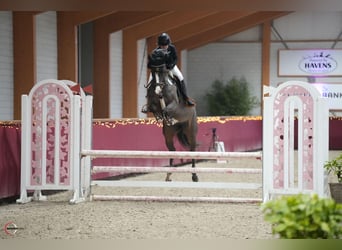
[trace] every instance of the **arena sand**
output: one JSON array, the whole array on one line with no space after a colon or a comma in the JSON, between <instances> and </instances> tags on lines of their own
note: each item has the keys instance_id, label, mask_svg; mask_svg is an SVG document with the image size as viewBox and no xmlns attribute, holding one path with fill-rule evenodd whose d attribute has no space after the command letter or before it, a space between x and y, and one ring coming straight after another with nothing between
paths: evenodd
<instances>
[{"instance_id":1,"label":"arena sand","mask_svg":"<svg viewBox=\"0 0 342 250\"><path fill-rule=\"evenodd\" d=\"M228 204L177 202L145 202L123 201L89 201L70 206L68 201L72 195L70 190L49 195L47 201L35 202L24 204L1 204L0 209L0 225L4 227L6 223L13 222L19 229L14 233L8 234L2 229L0 233L0 239L127 239L233 239L274 239L271 230L271 225L265 221L259 204ZM255 190L197 189L137 188L94 187L92 192L97 194L154 195L239 197L262 198L262 188ZM261 174L206 174L199 174L200 181L213 181L246 182L261 183ZM254 159L234 159L225 164L214 161L197 163L197 167L238 167L261 168L262 162ZM166 174L160 173L139 175L128 178L139 180L164 180ZM172 175L173 181L191 181L191 174L176 173ZM330 157L336 156L338 152L333 152Z\"/></svg>"}]
</instances>

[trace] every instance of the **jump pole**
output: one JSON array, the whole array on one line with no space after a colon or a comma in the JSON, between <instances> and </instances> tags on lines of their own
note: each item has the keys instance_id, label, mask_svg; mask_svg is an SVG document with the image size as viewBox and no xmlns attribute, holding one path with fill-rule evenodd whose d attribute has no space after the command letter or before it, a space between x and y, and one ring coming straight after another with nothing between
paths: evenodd
<instances>
[{"instance_id":1,"label":"jump pole","mask_svg":"<svg viewBox=\"0 0 342 250\"><path fill-rule=\"evenodd\" d=\"M213 197L187 197L165 196L126 196L104 195L91 195L90 199L96 201L134 201L167 202L196 202L219 203L251 203L253 204L262 202L262 199L254 198L247 198Z\"/></svg>"},{"instance_id":2,"label":"jump pole","mask_svg":"<svg viewBox=\"0 0 342 250\"><path fill-rule=\"evenodd\" d=\"M252 190L258 189L263 187L261 183L253 183L247 182L249 183L233 182L199 182L177 181L139 181L135 180L130 181L122 180L96 180L92 182L92 186L109 187L127 187L150 188L180 188L185 189L183 188L202 189L237 189L241 190L245 189Z\"/></svg>"},{"instance_id":3,"label":"jump pole","mask_svg":"<svg viewBox=\"0 0 342 250\"><path fill-rule=\"evenodd\" d=\"M120 158L124 157L133 158L171 158L194 159L218 159L241 158L254 158L261 159L263 153L259 152L204 152L182 151L141 151L137 150L133 151L127 150L81 150L81 156L84 157L88 156L94 158L108 158L106 157L115 158Z\"/></svg>"},{"instance_id":4,"label":"jump pole","mask_svg":"<svg viewBox=\"0 0 342 250\"><path fill-rule=\"evenodd\" d=\"M215 152L169 151L139 151L117 150L81 150L81 156L87 158L120 158L124 157L131 158L167 158L196 159L212 159L249 158L262 159L262 152ZM182 173L237 173L262 174L262 169L246 168L203 168L181 167L156 167L134 166L94 166L90 168L92 173L101 172L132 173ZM102 195L90 194L90 200L99 201L144 201L167 202L197 202L220 203L262 203L262 198L244 198L222 197L193 197L159 196L152 196ZM91 181L91 186L111 186L124 187L141 185L141 183L137 184L133 182L125 183L118 181ZM237 188L242 186L234 187L230 186L225 183L219 183L208 185L201 188ZM254 182L246 189L253 189L260 188ZM183 187L199 188L198 183L189 183L193 185ZM155 187L148 182L147 187ZM173 183L172 187L177 187L178 183ZM171 184L163 182L164 185ZM220 184L225 186L221 187Z\"/></svg>"},{"instance_id":5,"label":"jump pole","mask_svg":"<svg viewBox=\"0 0 342 250\"><path fill-rule=\"evenodd\" d=\"M229 174L236 173L261 174L263 169L243 168L203 168L181 167L149 167L135 166L137 167L129 166L93 166L92 173L102 172L127 173L225 173Z\"/></svg>"}]
</instances>

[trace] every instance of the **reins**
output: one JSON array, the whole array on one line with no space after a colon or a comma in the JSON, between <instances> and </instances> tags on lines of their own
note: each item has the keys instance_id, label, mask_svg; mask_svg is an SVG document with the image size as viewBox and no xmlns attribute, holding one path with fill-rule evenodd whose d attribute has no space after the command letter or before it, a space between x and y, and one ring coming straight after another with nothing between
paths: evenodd
<instances>
[{"instance_id":1,"label":"reins","mask_svg":"<svg viewBox=\"0 0 342 250\"><path fill-rule=\"evenodd\" d=\"M152 71L152 75L154 76L155 79L155 75L157 72L161 72L165 70L165 65L164 63L159 65L154 65L150 66L154 69L150 71ZM151 86L152 82L152 80L150 81L146 84L144 84L144 86L145 88L149 88ZM155 83L158 85L162 85L164 84Z\"/></svg>"}]
</instances>

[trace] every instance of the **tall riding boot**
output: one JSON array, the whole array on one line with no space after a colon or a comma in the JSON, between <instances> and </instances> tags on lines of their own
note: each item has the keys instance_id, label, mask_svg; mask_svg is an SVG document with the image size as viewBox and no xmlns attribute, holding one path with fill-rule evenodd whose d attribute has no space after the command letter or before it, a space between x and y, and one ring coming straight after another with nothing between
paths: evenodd
<instances>
[{"instance_id":1,"label":"tall riding boot","mask_svg":"<svg viewBox=\"0 0 342 250\"><path fill-rule=\"evenodd\" d=\"M180 90L180 92L182 96L189 106L193 106L196 104L188 97L186 88L184 80L182 80L182 82L181 80L179 84Z\"/></svg>"}]
</instances>

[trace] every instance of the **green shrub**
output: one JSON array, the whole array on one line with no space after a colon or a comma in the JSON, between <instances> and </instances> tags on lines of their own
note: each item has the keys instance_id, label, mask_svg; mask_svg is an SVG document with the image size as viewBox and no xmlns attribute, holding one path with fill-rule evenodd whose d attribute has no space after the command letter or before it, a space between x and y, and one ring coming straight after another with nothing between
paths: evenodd
<instances>
[{"instance_id":1,"label":"green shrub","mask_svg":"<svg viewBox=\"0 0 342 250\"><path fill-rule=\"evenodd\" d=\"M218 116L233 116L242 115L240 116L248 115L252 108L256 107L259 103L256 97L251 95L247 81L242 77L240 80L233 78L225 84L221 81L218 80L214 81L211 87L205 96L206 102L207 102L209 115Z\"/></svg>"},{"instance_id":2,"label":"green shrub","mask_svg":"<svg viewBox=\"0 0 342 250\"><path fill-rule=\"evenodd\" d=\"M284 196L278 199L272 200L262 204L262 210L264 213L264 219L272 224L272 233L283 239L315 239L319 238L324 239L338 239L342 238L342 205L329 198L320 198L317 194L310 195L298 194L300 195Z\"/></svg>"},{"instance_id":3,"label":"green shrub","mask_svg":"<svg viewBox=\"0 0 342 250\"><path fill-rule=\"evenodd\" d=\"M337 177L338 183L342 183L342 154L339 154L337 157L329 161L328 161L324 164L324 168L329 172L327 173L331 173L331 172Z\"/></svg>"}]
</instances>

